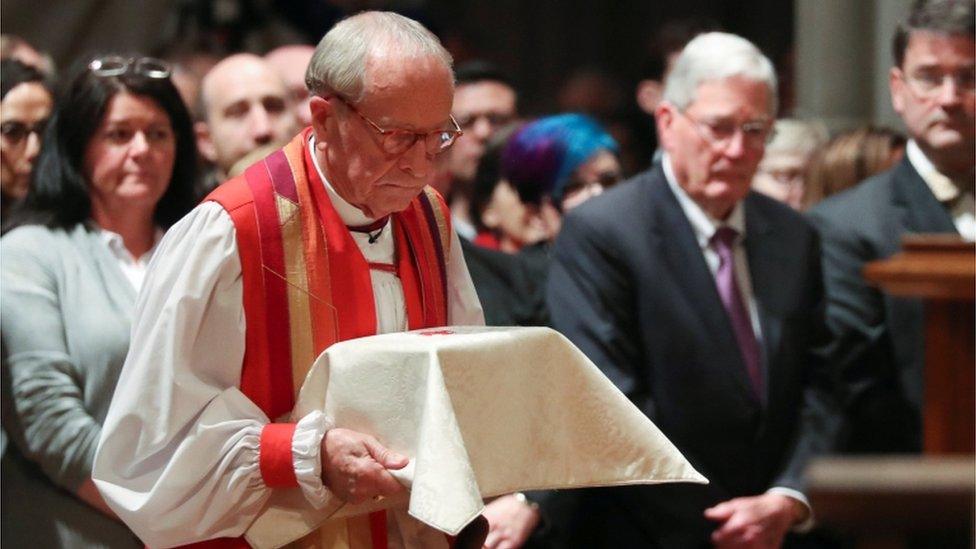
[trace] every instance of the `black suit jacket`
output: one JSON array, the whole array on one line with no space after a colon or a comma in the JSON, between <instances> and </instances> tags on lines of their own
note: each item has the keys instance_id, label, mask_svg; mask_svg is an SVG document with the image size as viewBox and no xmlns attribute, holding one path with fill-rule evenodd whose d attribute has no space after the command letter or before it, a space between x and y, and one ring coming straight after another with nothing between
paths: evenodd
<instances>
[{"instance_id":1,"label":"black suit jacket","mask_svg":"<svg viewBox=\"0 0 976 549\"><path fill-rule=\"evenodd\" d=\"M907 233L953 233L956 229L950 216L906 158L893 168L819 204L809 215L822 234L828 324L836 336L828 354L839 370L846 389L845 401L846 421L838 445L841 450L856 452L918 452L921 447L920 409L922 404L924 343L922 303L917 300L892 297L867 284L861 273L866 262L888 257L900 251L901 238Z\"/></svg>"},{"instance_id":2,"label":"black suit jacket","mask_svg":"<svg viewBox=\"0 0 976 549\"><path fill-rule=\"evenodd\" d=\"M696 238L659 166L584 204L566 217L554 250L547 297L553 325L575 343L657 425L711 483L707 486L671 485L590 490L559 496L564 501L546 504L555 532L570 546L620 547L656 544L689 548L706 542L713 525L701 517L706 507L733 497L760 494L775 485L803 490L801 474L807 459L825 445L822 421L829 416L832 400L813 380L823 380L821 351L825 341L819 240L813 228L799 215L779 203L753 192L745 200L746 236L744 241L762 332L767 392L764 403L755 401L730 323Z\"/></svg>"},{"instance_id":3,"label":"black suit jacket","mask_svg":"<svg viewBox=\"0 0 976 549\"><path fill-rule=\"evenodd\" d=\"M521 254L515 255L479 247L466 239L462 238L461 245L467 267L484 312L487 326L531 326L546 325L548 320L544 295L544 288L546 265L535 258L537 254L530 256Z\"/></svg>"}]
</instances>

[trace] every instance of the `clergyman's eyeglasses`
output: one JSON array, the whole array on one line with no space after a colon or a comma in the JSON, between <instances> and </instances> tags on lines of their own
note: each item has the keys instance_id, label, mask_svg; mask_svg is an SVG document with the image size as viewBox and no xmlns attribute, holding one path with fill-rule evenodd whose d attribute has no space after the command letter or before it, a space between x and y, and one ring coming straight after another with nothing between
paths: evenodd
<instances>
[{"instance_id":1,"label":"clergyman's eyeglasses","mask_svg":"<svg viewBox=\"0 0 976 549\"><path fill-rule=\"evenodd\" d=\"M429 132L417 132L401 129L386 129L381 127L354 107L351 103L337 95L335 97L361 118L377 133L381 136L380 142L383 150L392 155L403 154L413 146L418 140L423 139L425 146L426 153L431 156L442 153L449 149L463 133L454 116L449 116L454 128Z\"/></svg>"}]
</instances>

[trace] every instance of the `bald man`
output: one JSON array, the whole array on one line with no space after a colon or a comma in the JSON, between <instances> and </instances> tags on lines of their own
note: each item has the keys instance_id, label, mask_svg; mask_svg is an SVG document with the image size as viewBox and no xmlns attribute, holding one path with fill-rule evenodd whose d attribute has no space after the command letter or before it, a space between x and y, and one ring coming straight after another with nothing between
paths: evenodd
<instances>
[{"instance_id":1,"label":"bald man","mask_svg":"<svg viewBox=\"0 0 976 549\"><path fill-rule=\"evenodd\" d=\"M269 63L260 57L250 54L235 54L216 64L204 77L201 86L199 113L203 120L196 124L197 144L201 155L216 166L216 180L224 180L236 162L255 149L268 144L285 141L298 131L299 127L285 83Z\"/></svg>"},{"instance_id":2,"label":"bald man","mask_svg":"<svg viewBox=\"0 0 976 549\"><path fill-rule=\"evenodd\" d=\"M311 124L310 95L305 83L305 73L314 51L314 47L309 45L286 45L275 49L265 55L264 59L276 70L284 82L291 97L293 109L300 124L304 127Z\"/></svg>"}]
</instances>

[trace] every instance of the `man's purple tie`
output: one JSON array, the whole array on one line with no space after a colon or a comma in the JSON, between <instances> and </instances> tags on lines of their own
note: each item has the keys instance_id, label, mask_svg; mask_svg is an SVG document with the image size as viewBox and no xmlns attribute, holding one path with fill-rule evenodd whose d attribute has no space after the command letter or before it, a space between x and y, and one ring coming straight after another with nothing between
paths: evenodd
<instances>
[{"instance_id":1,"label":"man's purple tie","mask_svg":"<svg viewBox=\"0 0 976 549\"><path fill-rule=\"evenodd\" d=\"M720 227L712 237L711 244L720 257L720 263L716 276L716 283L720 297L727 312L754 391L760 401L764 392L764 384L761 369L761 358L760 349L753 329L748 310L744 304L739 288L735 271L733 245L738 234L736 230L730 227Z\"/></svg>"}]
</instances>

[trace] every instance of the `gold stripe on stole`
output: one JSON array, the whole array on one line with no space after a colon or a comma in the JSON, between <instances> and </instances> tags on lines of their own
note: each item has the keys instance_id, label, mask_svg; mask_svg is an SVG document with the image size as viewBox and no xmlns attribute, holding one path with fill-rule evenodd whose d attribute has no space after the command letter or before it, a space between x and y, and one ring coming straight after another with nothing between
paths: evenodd
<instances>
[{"instance_id":1,"label":"gold stripe on stole","mask_svg":"<svg viewBox=\"0 0 976 549\"><path fill-rule=\"evenodd\" d=\"M304 249L309 288L310 305L312 313L313 352L320 352L338 340L339 331L337 313L332 303L332 294L328 256L328 248L325 236L324 228L321 224L315 207L298 208L304 228ZM299 142L294 141L283 149L291 168L300 204L313 205L312 195L304 165L304 148Z\"/></svg>"},{"instance_id":2,"label":"gold stripe on stole","mask_svg":"<svg viewBox=\"0 0 976 549\"><path fill-rule=\"evenodd\" d=\"M279 195L275 195L279 218L281 222L281 232L287 283L287 294L292 368L293 394L297 395L315 358L313 344L309 290L303 245L302 225L298 205Z\"/></svg>"},{"instance_id":3,"label":"gold stripe on stole","mask_svg":"<svg viewBox=\"0 0 976 549\"><path fill-rule=\"evenodd\" d=\"M444 216L443 210L441 209L437 193L433 188L426 186L424 190L430 203L434 218L438 228L438 235L441 241L443 251L444 255L445 265L449 260L451 248L451 238L447 228L447 222Z\"/></svg>"}]
</instances>

